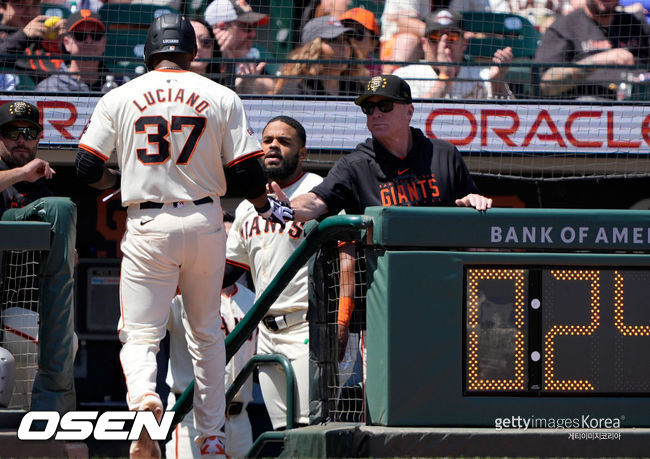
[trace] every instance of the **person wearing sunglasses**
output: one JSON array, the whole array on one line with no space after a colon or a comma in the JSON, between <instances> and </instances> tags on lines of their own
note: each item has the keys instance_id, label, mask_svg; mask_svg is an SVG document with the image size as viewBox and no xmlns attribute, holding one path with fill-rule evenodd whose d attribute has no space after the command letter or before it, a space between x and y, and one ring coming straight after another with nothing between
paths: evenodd
<instances>
[{"instance_id":1,"label":"person wearing sunglasses","mask_svg":"<svg viewBox=\"0 0 650 459\"><path fill-rule=\"evenodd\" d=\"M444 140L427 138L421 130L409 126L414 112L410 87L406 81L394 75L380 75L370 78L362 94L355 101L366 118L366 125L373 136L357 146L353 152L344 156L335 164L321 184L317 185L309 192L290 199L274 181L271 186L279 201L290 204L296 221L306 221L326 215L333 215L343 210L348 214L362 214L367 206L450 206L473 207L479 211L484 211L492 207L492 200L480 194L458 150L450 143ZM341 300L337 319L339 351L339 360L343 357L349 333L350 318L354 309L354 261L354 245L347 244L340 247L341 267Z\"/></svg>"},{"instance_id":2,"label":"person wearing sunglasses","mask_svg":"<svg viewBox=\"0 0 650 459\"><path fill-rule=\"evenodd\" d=\"M36 158L37 150L42 131L42 127L38 121L38 110L32 105L25 102L13 102L0 105L0 159L0 190L2 190L2 209L14 207L21 207L34 200L52 194L44 184L42 178L52 179L54 172L46 161ZM30 115L35 112L36 116Z\"/></svg>"},{"instance_id":3,"label":"person wearing sunglasses","mask_svg":"<svg viewBox=\"0 0 650 459\"><path fill-rule=\"evenodd\" d=\"M413 97L418 99L441 98L467 99L510 98L512 94L504 80L508 67L504 65L494 65L487 69L475 66L463 65L467 43L461 14L451 9L439 9L428 15L425 21L425 35L420 39L424 55L424 62L401 67L392 73L409 81L413 91ZM506 64L512 61L514 56L511 48L507 47L496 52L493 58L493 64ZM430 65L433 61L438 65Z\"/></svg>"},{"instance_id":4,"label":"person wearing sunglasses","mask_svg":"<svg viewBox=\"0 0 650 459\"><path fill-rule=\"evenodd\" d=\"M350 35L350 42L353 47L358 48L360 54L364 60L375 61L377 62L364 64L371 76L377 75L381 73L381 64L377 61L376 52L378 50L380 27L377 20L372 12L363 8L354 8L345 12L340 19L341 23L346 27L353 29Z\"/></svg>"},{"instance_id":5,"label":"person wearing sunglasses","mask_svg":"<svg viewBox=\"0 0 650 459\"><path fill-rule=\"evenodd\" d=\"M61 20L52 28L48 28L45 23L49 16L41 14L41 0L0 0L0 53L3 57L2 64L5 69L13 68L28 75L35 82L39 82L53 72L57 72L63 62L61 59L51 58L50 54L60 54L62 51L59 38L65 33L66 20ZM56 39L50 39L46 38L47 32L54 32ZM26 53L31 58L23 58Z\"/></svg>"},{"instance_id":6,"label":"person wearing sunglasses","mask_svg":"<svg viewBox=\"0 0 650 459\"><path fill-rule=\"evenodd\" d=\"M206 9L204 15L205 20L211 27L223 57L227 59L250 59L250 62L236 62L233 67L236 93L245 94L270 94L275 83L265 70L266 62L260 62L261 53L259 49L253 46L253 40L256 36L256 27L266 25L269 21L269 16L255 11L243 0L214 0Z\"/></svg>"},{"instance_id":7,"label":"person wearing sunglasses","mask_svg":"<svg viewBox=\"0 0 650 459\"><path fill-rule=\"evenodd\" d=\"M36 87L37 91L60 92L82 92L101 91L105 78L109 71L103 64L101 59L106 49L106 28L97 14L85 9L81 9L70 16L67 21L67 32L63 38L63 45L66 51L71 56L68 64L62 64L61 69L40 82ZM91 56L96 56L98 59L86 59ZM116 77L118 84L122 82L120 78Z\"/></svg>"},{"instance_id":8,"label":"person wearing sunglasses","mask_svg":"<svg viewBox=\"0 0 650 459\"><path fill-rule=\"evenodd\" d=\"M373 136L357 146L353 152L344 156L334 165L323 182L308 193L291 200L294 218L299 221L307 221L325 215L335 214L344 209L347 214L362 214L367 206L450 206L473 207L480 211L491 208L492 200L480 195L459 152L451 143L438 139L429 139L420 129L409 127L414 111L410 87L406 81L394 75L381 75L370 78L362 94L355 101L366 118L366 125ZM277 185L273 182L272 187L281 202L289 202Z\"/></svg>"},{"instance_id":9,"label":"person wearing sunglasses","mask_svg":"<svg viewBox=\"0 0 650 459\"><path fill-rule=\"evenodd\" d=\"M73 307L76 224L76 207L69 198L55 197L44 180L53 178L55 172L46 161L35 157L43 131L38 108L24 101L12 101L0 105L0 212L2 221L43 221L51 224L50 250L43 253L39 266L40 294L40 310L39 349L44 350L38 360L38 370L31 390L32 394L30 406L32 410L55 410L62 414L75 409L74 371L74 316Z\"/></svg>"},{"instance_id":10,"label":"person wearing sunglasses","mask_svg":"<svg viewBox=\"0 0 650 459\"><path fill-rule=\"evenodd\" d=\"M362 59L357 48L353 48L350 42L353 29L346 27L337 19L332 16L322 16L311 20L306 23L301 33L301 45L289 54L289 60L296 60L283 65L280 72L282 77L276 84L275 93L286 95L321 95L325 96L356 95L361 90L362 82L370 75L363 65L355 64L350 58Z\"/></svg>"}]
</instances>

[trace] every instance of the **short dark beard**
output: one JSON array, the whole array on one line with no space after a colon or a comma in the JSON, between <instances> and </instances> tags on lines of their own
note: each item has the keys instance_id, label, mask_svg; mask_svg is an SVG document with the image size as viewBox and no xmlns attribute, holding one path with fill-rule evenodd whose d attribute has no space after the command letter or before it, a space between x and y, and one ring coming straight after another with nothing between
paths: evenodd
<instances>
[{"instance_id":1,"label":"short dark beard","mask_svg":"<svg viewBox=\"0 0 650 459\"><path fill-rule=\"evenodd\" d=\"M31 156L24 161L20 161L14 156L13 151L8 151L2 154L2 159L10 168L14 168L21 167L25 165L35 158L37 152L29 150L32 152ZM25 148L29 149L30 148L24 147ZM14 147L14 149L16 148L18 147Z\"/></svg>"},{"instance_id":2,"label":"short dark beard","mask_svg":"<svg viewBox=\"0 0 650 459\"><path fill-rule=\"evenodd\" d=\"M283 180L289 177L294 174L297 169L299 161L299 155L297 154L291 158L287 159L283 158L279 166L271 167L267 167L262 158L262 167L268 179L273 180Z\"/></svg>"}]
</instances>

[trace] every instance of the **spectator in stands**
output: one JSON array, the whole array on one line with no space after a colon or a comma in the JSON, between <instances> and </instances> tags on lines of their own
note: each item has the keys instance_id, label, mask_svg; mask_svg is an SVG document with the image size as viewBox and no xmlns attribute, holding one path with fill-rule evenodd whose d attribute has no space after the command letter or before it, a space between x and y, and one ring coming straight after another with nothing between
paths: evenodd
<instances>
[{"instance_id":1,"label":"spectator in stands","mask_svg":"<svg viewBox=\"0 0 650 459\"><path fill-rule=\"evenodd\" d=\"M211 28L203 19L197 18L189 19L195 32L197 43L197 55L190 65L190 70L203 75L221 84L229 87L234 90L235 81L233 72L228 70L232 65L221 61L221 53ZM212 59L212 62L205 61L200 63L199 59Z\"/></svg>"},{"instance_id":2,"label":"spectator in stands","mask_svg":"<svg viewBox=\"0 0 650 459\"><path fill-rule=\"evenodd\" d=\"M586 0L584 6L565 16L560 17L548 28L539 45L535 57L535 63L551 63L564 62L582 65L574 67L547 67L542 69L541 86L542 95L560 97L601 98L615 98L617 86L626 72L622 69L600 68L596 66L628 65L626 66L641 65L647 68L650 63L650 26L629 13L617 11L618 0Z\"/></svg>"},{"instance_id":3,"label":"spectator in stands","mask_svg":"<svg viewBox=\"0 0 650 459\"><path fill-rule=\"evenodd\" d=\"M412 62L422 58L420 42L420 37L424 35L424 19L432 10L432 0L386 0L381 20L380 55L380 60L385 61ZM391 74L400 64L383 64L382 73Z\"/></svg>"},{"instance_id":4,"label":"spectator in stands","mask_svg":"<svg viewBox=\"0 0 650 459\"><path fill-rule=\"evenodd\" d=\"M103 64L101 60L106 48L106 29L99 16L89 10L83 9L71 15L68 19L67 33L63 38L63 44L65 49L71 56L69 64L61 66L60 73L52 74L37 85L36 90L42 91L71 92L78 92L101 91L108 70ZM79 59L78 56L86 57L97 56L98 60Z\"/></svg>"},{"instance_id":5,"label":"spectator in stands","mask_svg":"<svg viewBox=\"0 0 650 459\"><path fill-rule=\"evenodd\" d=\"M369 60L376 60L376 52L378 48L380 28L377 20L372 12L363 8L354 8L343 13L340 19L342 24L346 27L352 29L351 38L351 44L358 49L362 59ZM364 64L371 76L373 76L381 73L381 64L379 62L375 63Z\"/></svg>"},{"instance_id":6,"label":"spectator in stands","mask_svg":"<svg viewBox=\"0 0 650 459\"><path fill-rule=\"evenodd\" d=\"M508 66L495 66L481 70L480 67L462 65L467 44L461 13L448 9L440 9L428 15L426 19L425 35L421 39L425 62L448 63L449 65L423 63L405 66L396 70L394 74L408 81L414 98L463 98L478 99L493 97L512 97L508 87L504 79ZM493 60L494 64L508 64L514 57L510 47L496 51Z\"/></svg>"},{"instance_id":7,"label":"spectator in stands","mask_svg":"<svg viewBox=\"0 0 650 459\"><path fill-rule=\"evenodd\" d=\"M310 20L302 30L301 39L302 45L291 52L288 58L300 61L310 60L314 62L291 62L284 65L281 70L281 78L276 85L275 94L322 95L357 95L361 87L361 81L370 74L364 66L354 64L349 61L353 54L354 50L349 41L349 35L352 31L335 18L330 16L324 16Z\"/></svg>"},{"instance_id":8,"label":"spectator in stands","mask_svg":"<svg viewBox=\"0 0 650 459\"><path fill-rule=\"evenodd\" d=\"M352 3L352 0L296 0L295 7L302 11L300 26L300 31L308 21L314 18L324 16L331 16L340 20L344 12L348 10Z\"/></svg>"},{"instance_id":9,"label":"spectator in stands","mask_svg":"<svg viewBox=\"0 0 650 459\"><path fill-rule=\"evenodd\" d=\"M37 149L43 131L38 108L21 100L0 105L0 211L3 221L44 221L51 224L51 248L40 262L40 307L39 348L48 351L39 353L37 374L33 384L31 410L53 410L63 413L75 409L76 405L73 374L74 342L73 282L76 232L76 206L67 198L55 198L43 180L52 178L54 171L46 161L36 158Z\"/></svg>"},{"instance_id":10,"label":"spectator in stands","mask_svg":"<svg viewBox=\"0 0 650 459\"><path fill-rule=\"evenodd\" d=\"M252 41L255 36L255 27L268 24L269 16L261 13L254 12L250 6L243 0L214 0L206 9L204 16L207 23L211 26L223 57L227 59L248 59L255 60L255 62L239 62L234 65L235 83L235 91L244 94L268 94L272 92L274 84L273 79L269 77L265 70L266 62L259 62L261 55L259 49L252 47Z\"/></svg>"},{"instance_id":11,"label":"spectator in stands","mask_svg":"<svg viewBox=\"0 0 650 459\"><path fill-rule=\"evenodd\" d=\"M65 33L66 27L66 20L60 20L52 27L46 26L45 22L49 17L40 14L41 8L41 0L0 0L0 13L2 17L0 24L0 55L12 55L16 57L2 57L0 63L5 67L14 67L19 70L27 71L35 80L39 80L47 76L49 72L57 71L62 64L62 60L49 58L50 53L61 53L59 37ZM57 38L49 39L45 36L51 32ZM30 58L22 58L25 53Z\"/></svg>"},{"instance_id":12,"label":"spectator in stands","mask_svg":"<svg viewBox=\"0 0 650 459\"><path fill-rule=\"evenodd\" d=\"M470 11L502 13L511 13L521 15L529 19L534 26L543 32L552 22L557 15L565 14L571 8L569 0L451 0L449 7L457 11Z\"/></svg>"}]
</instances>

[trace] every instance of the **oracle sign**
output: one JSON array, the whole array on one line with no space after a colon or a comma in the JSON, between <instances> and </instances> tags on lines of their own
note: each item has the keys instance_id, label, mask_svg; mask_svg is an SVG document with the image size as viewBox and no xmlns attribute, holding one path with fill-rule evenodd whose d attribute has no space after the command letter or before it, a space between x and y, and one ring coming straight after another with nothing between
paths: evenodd
<instances>
[{"instance_id":1,"label":"oracle sign","mask_svg":"<svg viewBox=\"0 0 650 459\"><path fill-rule=\"evenodd\" d=\"M448 140L465 153L479 152L486 155L515 153L538 154L650 154L650 113L645 105L601 103L584 104L525 102L512 103L496 102L455 102L417 103L411 125L421 129L430 137ZM340 101L277 99L243 99L250 126L258 137L270 118L282 114L297 118L305 127L308 134L308 147L329 150L350 150L370 136L365 124L365 116L352 101ZM99 98L79 96L70 97L30 96L22 99L39 106L45 131L41 146L66 144L75 148ZM140 108L144 113L149 106L140 104ZM139 103L136 96L132 103Z\"/></svg>"},{"instance_id":2,"label":"oracle sign","mask_svg":"<svg viewBox=\"0 0 650 459\"><path fill-rule=\"evenodd\" d=\"M424 124L427 136L447 140L463 150L483 150L493 148L502 150L523 151L528 150L562 152L572 151L576 152L596 149L600 152L617 152L623 150L626 154L633 150L646 153L650 152L650 114L634 113L638 107L621 107L625 112L614 107L604 109L599 107L563 106L556 105L540 108L530 105L518 105L513 108L474 107L464 108L439 108L431 110Z\"/></svg>"}]
</instances>

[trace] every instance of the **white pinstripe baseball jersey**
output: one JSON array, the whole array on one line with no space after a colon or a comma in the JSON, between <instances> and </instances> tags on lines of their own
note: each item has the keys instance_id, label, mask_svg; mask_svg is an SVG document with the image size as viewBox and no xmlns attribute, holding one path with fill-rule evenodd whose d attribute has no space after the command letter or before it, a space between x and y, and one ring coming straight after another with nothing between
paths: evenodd
<instances>
[{"instance_id":1,"label":"white pinstripe baseball jersey","mask_svg":"<svg viewBox=\"0 0 650 459\"><path fill-rule=\"evenodd\" d=\"M250 202L244 201L237 207L234 223L228 235L226 257L228 262L250 268L258 298L304 238L303 223L293 221L288 223L283 231L278 224L269 223L259 216ZM308 269L306 265L301 268L270 309L270 314L277 315L307 308L307 295ZM312 173L304 173L293 183L283 189L289 198L308 192L316 185L322 182L322 177Z\"/></svg>"}]
</instances>

